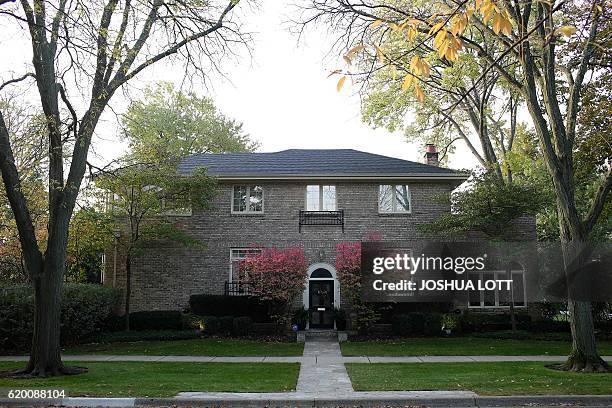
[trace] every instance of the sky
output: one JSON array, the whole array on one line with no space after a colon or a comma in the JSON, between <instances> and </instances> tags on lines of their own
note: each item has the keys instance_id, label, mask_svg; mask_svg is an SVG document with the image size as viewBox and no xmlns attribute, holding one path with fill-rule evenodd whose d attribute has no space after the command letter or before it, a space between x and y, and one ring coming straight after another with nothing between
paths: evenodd
<instances>
[{"instance_id":1,"label":"sky","mask_svg":"<svg viewBox=\"0 0 612 408\"><path fill-rule=\"evenodd\" d=\"M238 61L231 61L222 67L226 78L214 74L207 85L193 88L193 92L211 97L224 114L243 123L243 128L252 138L260 143L259 151L268 152L292 148L350 148L415 161L423 161L424 147L414 143L407 143L401 132L391 133L383 129L372 129L361 121L359 97L348 81L340 93L336 89L337 78L328 78L329 73L340 66L341 56L329 55L332 39L324 28L310 28L300 40L290 29L289 19L295 18L295 9L286 1L265 1L255 10L249 11L246 29L253 33L252 58L245 53ZM106 112L98 127L90 160L99 165L104 165L124 152L127 147L118 140L119 129L115 112L120 113L126 109L128 101L119 91L111 100L113 111ZM9 50L12 58L1 58L0 63L0 75L3 80L20 75L27 69L31 58L29 47L23 47L22 35L17 31L3 29L0 49ZM181 71L168 64L163 63L154 65L141 73L132 84L130 95L137 97L140 90L161 80L171 82L179 86L182 82ZM470 168L475 166L475 161L464 146L458 145L455 153L450 156L449 166L455 168Z\"/></svg>"}]
</instances>

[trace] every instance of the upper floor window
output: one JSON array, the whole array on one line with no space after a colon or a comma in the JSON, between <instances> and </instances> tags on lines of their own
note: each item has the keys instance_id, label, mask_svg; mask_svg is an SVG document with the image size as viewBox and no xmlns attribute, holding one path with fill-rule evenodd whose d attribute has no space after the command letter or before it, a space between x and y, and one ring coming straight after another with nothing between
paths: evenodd
<instances>
[{"instance_id":1,"label":"upper floor window","mask_svg":"<svg viewBox=\"0 0 612 408\"><path fill-rule=\"evenodd\" d=\"M306 211L336 211L336 190L334 185L308 185L306 192Z\"/></svg>"},{"instance_id":2,"label":"upper floor window","mask_svg":"<svg viewBox=\"0 0 612 408\"><path fill-rule=\"evenodd\" d=\"M259 185L248 185L246 186L234 186L232 194L232 213L263 213L264 207L263 187Z\"/></svg>"},{"instance_id":3,"label":"upper floor window","mask_svg":"<svg viewBox=\"0 0 612 408\"><path fill-rule=\"evenodd\" d=\"M411 197L410 190L408 185L379 185L379 213L411 213Z\"/></svg>"}]
</instances>

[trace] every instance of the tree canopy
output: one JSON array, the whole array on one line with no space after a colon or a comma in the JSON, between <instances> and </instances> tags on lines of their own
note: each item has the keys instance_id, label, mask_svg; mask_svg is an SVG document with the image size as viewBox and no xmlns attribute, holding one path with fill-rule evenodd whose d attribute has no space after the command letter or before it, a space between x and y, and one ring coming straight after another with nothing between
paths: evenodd
<instances>
[{"instance_id":1,"label":"tree canopy","mask_svg":"<svg viewBox=\"0 0 612 408\"><path fill-rule=\"evenodd\" d=\"M129 143L131 152L136 160L152 160L156 161L172 159L176 160L191 154L203 153L246 152L255 150L258 146L242 129L242 124L226 116L218 110L210 98L198 96L192 92L186 93L175 90L169 83L162 83L154 88L147 88L142 99L132 102L123 118L124 136Z\"/></svg>"}]
</instances>

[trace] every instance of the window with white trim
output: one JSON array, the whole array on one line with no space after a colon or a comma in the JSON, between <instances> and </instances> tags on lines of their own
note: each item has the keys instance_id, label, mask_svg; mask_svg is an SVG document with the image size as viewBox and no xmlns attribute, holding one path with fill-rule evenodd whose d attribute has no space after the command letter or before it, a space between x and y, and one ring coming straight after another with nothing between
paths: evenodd
<instances>
[{"instance_id":1,"label":"window with white trim","mask_svg":"<svg viewBox=\"0 0 612 408\"><path fill-rule=\"evenodd\" d=\"M232 213L263 213L264 209L264 204L263 187L260 185L247 185L245 186L234 186L232 193Z\"/></svg>"},{"instance_id":2,"label":"window with white trim","mask_svg":"<svg viewBox=\"0 0 612 408\"><path fill-rule=\"evenodd\" d=\"M411 197L410 190L408 185L379 185L379 196L378 200L379 204L379 213L411 213Z\"/></svg>"},{"instance_id":3,"label":"window with white trim","mask_svg":"<svg viewBox=\"0 0 612 408\"><path fill-rule=\"evenodd\" d=\"M245 259L247 256L261 253L263 249L259 248L231 248L230 251L230 265L229 282L238 282L247 280L246 272L241 268L241 261Z\"/></svg>"},{"instance_id":4,"label":"window with white trim","mask_svg":"<svg viewBox=\"0 0 612 408\"><path fill-rule=\"evenodd\" d=\"M516 307L526 307L526 289L524 273L522 270L512 270L509 276L507 271L492 271L470 272L468 278L476 289L469 291L468 298L468 308L510 308L511 302ZM487 280L509 280L511 275L512 283L509 291L504 284L501 289L497 286L495 290L478 290L478 281L483 282Z\"/></svg>"},{"instance_id":5,"label":"window with white trim","mask_svg":"<svg viewBox=\"0 0 612 408\"><path fill-rule=\"evenodd\" d=\"M308 185L306 189L306 211L336 211L336 189L334 185Z\"/></svg>"}]
</instances>

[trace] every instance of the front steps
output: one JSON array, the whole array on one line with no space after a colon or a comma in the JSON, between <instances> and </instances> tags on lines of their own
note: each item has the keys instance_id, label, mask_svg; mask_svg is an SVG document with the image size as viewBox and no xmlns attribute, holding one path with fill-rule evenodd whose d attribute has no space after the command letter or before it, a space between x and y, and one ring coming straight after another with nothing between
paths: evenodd
<instances>
[{"instance_id":1,"label":"front steps","mask_svg":"<svg viewBox=\"0 0 612 408\"><path fill-rule=\"evenodd\" d=\"M326 340L343 342L347 340L347 336L346 332L340 332L334 329L308 329L304 331L297 332L297 342L303 342L307 340L305 339L312 340L324 341Z\"/></svg>"}]
</instances>

